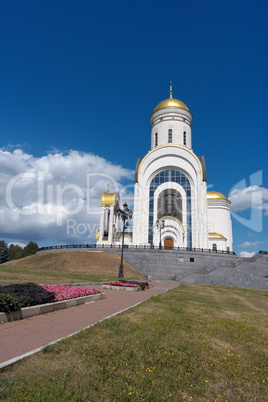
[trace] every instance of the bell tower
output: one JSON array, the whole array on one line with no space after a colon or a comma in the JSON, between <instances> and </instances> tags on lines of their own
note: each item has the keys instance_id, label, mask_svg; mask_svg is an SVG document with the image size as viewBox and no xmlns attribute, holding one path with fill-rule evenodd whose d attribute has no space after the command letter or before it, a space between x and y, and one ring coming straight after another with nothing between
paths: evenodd
<instances>
[{"instance_id":1,"label":"bell tower","mask_svg":"<svg viewBox=\"0 0 268 402\"><path fill-rule=\"evenodd\" d=\"M181 145L191 149L192 147L191 133L192 115L186 105L181 101L173 98L172 82L170 82L170 94L169 98L159 103L155 108L150 118L151 132L151 150L159 146L172 144Z\"/></svg>"}]
</instances>

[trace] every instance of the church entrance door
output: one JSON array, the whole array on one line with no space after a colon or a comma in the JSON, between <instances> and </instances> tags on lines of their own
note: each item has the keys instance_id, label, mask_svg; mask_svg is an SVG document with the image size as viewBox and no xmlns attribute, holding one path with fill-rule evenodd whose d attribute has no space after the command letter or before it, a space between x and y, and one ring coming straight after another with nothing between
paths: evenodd
<instances>
[{"instance_id":1,"label":"church entrance door","mask_svg":"<svg viewBox=\"0 0 268 402\"><path fill-rule=\"evenodd\" d=\"M173 249L174 245L173 239L171 238L166 238L164 241L164 249Z\"/></svg>"}]
</instances>

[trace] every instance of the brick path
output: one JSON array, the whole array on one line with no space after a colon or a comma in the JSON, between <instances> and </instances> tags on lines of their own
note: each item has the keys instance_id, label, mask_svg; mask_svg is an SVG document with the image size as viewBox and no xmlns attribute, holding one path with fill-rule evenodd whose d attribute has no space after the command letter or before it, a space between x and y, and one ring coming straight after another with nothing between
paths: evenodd
<instances>
[{"instance_id":1,"label":"brick path","mask_svg":"<svg viewBox=\"0 0 268 402\"><path fill-rule=\"evenodd\" d=\"M46 345L53 343L65 337L69 336L98 322L144 301L153 296L163 293L167 290L178 286L178 283L174 282L159 281L154 283L154 287L144 291L133 292L125 291L109 290L105 289L106 298L90 303L28 318L20 321L7 322L0 325L0 369L14 362L39 351Z\"/></svg>"}]
</instances>

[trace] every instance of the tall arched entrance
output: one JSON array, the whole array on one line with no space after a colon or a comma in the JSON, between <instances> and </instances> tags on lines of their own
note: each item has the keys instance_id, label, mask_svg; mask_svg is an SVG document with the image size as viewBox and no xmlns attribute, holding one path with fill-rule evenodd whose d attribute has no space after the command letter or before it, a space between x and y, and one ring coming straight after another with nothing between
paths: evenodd
<instances>
[{"instance_id":1,"label":"tall arched entrance","mask_svg":"<svg viewBox=\"0 0 268 402\"><path fill-rule=\"evenodd\" d=\"M154 223L159 219L165 219L166 216L177 219L186 228L184 245L188 247L192 247L192 218L191 195L191 185L187 176L178 169L163 169L154 176L150 183L149 198L148 233L148 243L156 245L158 241L154 235ZM167 247L173 247L176 243L176 247L182 244L182 242L178 242L176 232L173 237L170 233L164 233L173 240L173 245ZM159 186L163 186L163 190L158 192Z\"/></svg>"},{"instance_id":2,"label":"tall arched entrance","mask_svg":"<svg viewBox=\"0 0 268 402\"><path fill-rule=\"evenodd\" d=\"M164 240L164 249L173 249L174 245L174 242L172 238L167 238L165 239Z\"/></svg>"}]
</instances>

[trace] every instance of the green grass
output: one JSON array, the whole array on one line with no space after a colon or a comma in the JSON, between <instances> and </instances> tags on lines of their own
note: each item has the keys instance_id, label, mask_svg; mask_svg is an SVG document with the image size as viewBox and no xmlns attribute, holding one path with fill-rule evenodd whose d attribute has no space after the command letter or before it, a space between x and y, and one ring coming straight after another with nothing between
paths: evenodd
<instances>
[{"instance_id":1,"label":"green grass","mask_svg":"<svg viewBox=\"0 0 268 402\"><path fill-rule=\"evenodd\" d=\"M18 266L10 268L10 266L6 265L0 265L0 284L3 285L13 283L33 282L40 284L59 284L82 283L93 282L110 281L115 280L118 278L109 276L105 277L102 275L94 275L79 273L71 273L59 271L51 271L46 269L32 268L27 267L18 265Z\"/></svg>"},{"instance_id":2,"label":"green grass","mask_svg":"<svg viewBox=\"0 0 268 402\"><path fill-rule=\"evenodd\" d=\"M214 286L182 285L177 288L159 296L155 297L128 311L101 323L55 345L46 347L42 352L2 370L0 381L0 399L7 401L107 401L228 401L232 402L241 401L268 401L268 292Z\"/></svg>"}]
</instances>

